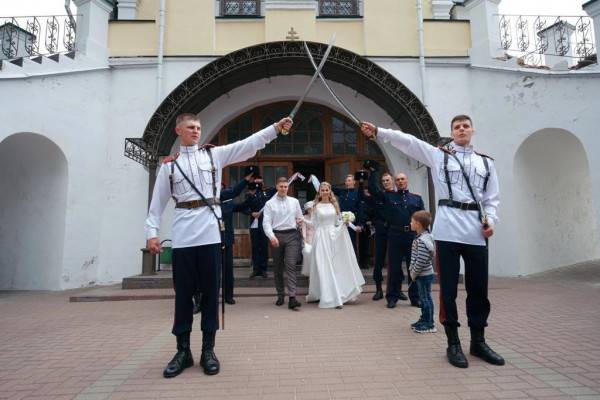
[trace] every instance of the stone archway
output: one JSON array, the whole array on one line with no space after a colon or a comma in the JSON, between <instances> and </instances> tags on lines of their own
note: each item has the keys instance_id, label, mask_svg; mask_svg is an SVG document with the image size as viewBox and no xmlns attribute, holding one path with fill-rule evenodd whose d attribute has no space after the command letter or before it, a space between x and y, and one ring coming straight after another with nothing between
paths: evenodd
<instances>
[{"instance_id":1,"label":"stone archway","mask_svg":"<svg viewBox=\"0 0 600 400\"><path fill-rule=\"evenodd\" d=\"M9 136L0 143L0 221L0 289L30 289L59 290L62 268L64 241L68 170L67 161L62 151L56 144L45 137L34 133L20 133Z\"/></svg>"},{"instance_id":2,"label":"stone archway","mask_svg":"<svg viewBox=\"0 0 600 400\"><path fill-rule=\"evenodd\" d=\"M303 42L286 42L265 43L238 50L215 60L193 74L173 90L160 105L151 118L145 130L142 138L130 138L126 140L125 155L154 169L159 157L167 155L175 139L174 128L174 121L177 115L184 112L198 113L220 96L239 86L265 78L284 75L312 75L314 71L309 61ZM410 132L431 143L437 143L439 136L433 119L419 99L403 84L385 70L366 58L341 48L333 47L323 71L327 78L347 86L371 100L384 110L401 129ZM318 63L326 50L327 44L308 42L309 48Z\"/></svg>"},{"instance_id":3,"label":"stone archway","mask_svg":"<svg viewBox=\"0 0 600 400\"><path fill-rule=\"evenodd\" d=\"M517 210L519 225L513 228L521 234L519 254L521 261L521 270L524 275L588 260L595 257L595 244L598 243L588 160L583 146L577 137L568 131L560 129L548 128L535 132L522 143L515 155L514 169Z\"/></svg>"}]
</instances>

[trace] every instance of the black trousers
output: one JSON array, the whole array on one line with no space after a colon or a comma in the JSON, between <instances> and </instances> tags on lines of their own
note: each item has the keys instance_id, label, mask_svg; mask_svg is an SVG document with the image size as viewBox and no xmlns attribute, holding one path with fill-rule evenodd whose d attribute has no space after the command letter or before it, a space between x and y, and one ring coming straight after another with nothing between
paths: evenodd
<instances>
[{"instance_id":1,"label":"black trousers","mask_svg":"<svg viewBox=\"0 0 600 400\"><path fill-rule=\"evenodd\" d=\"M369 252L370 238L368 228L367 230L366 225L364 230L358 234L359 242L359 265L363 268L367 268L369 263Z\"/></svg>"},{"instance_id":2,"label":"black trousers","mask_svg":"<svg viewBox=\"0 0 600 400\"><path fill-rule=\"evenodd\" d=\"M382 272L385 265L385 261L387 253L387 232L383 226L376 225L375 235L375 261L373 273L373 278L375 282L381 283L383 280L383 276Z\"/></svg>"},{"instance_id":3,"label":"black trousers","mask_svg":"<svg viewBox=\"0 0 600 400\"><path fill-rule=\"evenodd\" d=\"M233 258L233 244L229 245L225 244L225 254L224 265L225 269L223 287L224 291L224 295L226 299L232 299L234 296L234 281Z\"/></svg>"},{"instance_id":4,"label":"black trousers","mask_svg":"<svg viewBox=\"0 0 600 400\"><path fill-rule=\"evenodd\" d=\"M172 333L178 335L192 331L193 319L193 293L202 292L201 309L201 331L213 332L219 329L218 311L219 301L220 271L221 255L220 244L211 244L209 245L173 249L173 276L175 287L175 312Z\"/></svg>"},{"instance_id":5,"label":"black trousers","mask_svg":"<svg viewBox=\"0 0 600 400\"><path fill-rule=\"evenodd\" d=\"M395 232L389 229L387 233L388 239L388 252L389 262L386 293L386 300L398 301L400 292L402 289L402 283L404 279L404 274L402 265L403 261L410 266L410 259L411 255L413 234L404 232ZM418 300L418 290L414 294Z\"/></svg>"},{"instance_id":6,"label":"black trousers","mask_svg":"<svg viewBox=\"0 0 600 400\"><path fill-rule=\"evenodd\" d=\"M454 242L436 241L436 249L435 266L440 284L440 323L449 326L459 326L456 303L457 291L460 268L460 257L464 259L465 269L465 286L467 294L466 307L468 326L477 329L486 327L490 309L490 303L488 299L488 250L486 246L472 245Z\"/></svg>"},{"instance_id":7,"label":"black trousers","mask_svg":"<svg viewBox=\"0 0 600 400\"><path fill-rule=\"evenodd\" d=\"M267 272L268 254L268 249L269 241L264 232L262 228L258 228L250 229L250 236L252 251L252 258L253 270L256 272Z\"/></svg>"}]
</instances>

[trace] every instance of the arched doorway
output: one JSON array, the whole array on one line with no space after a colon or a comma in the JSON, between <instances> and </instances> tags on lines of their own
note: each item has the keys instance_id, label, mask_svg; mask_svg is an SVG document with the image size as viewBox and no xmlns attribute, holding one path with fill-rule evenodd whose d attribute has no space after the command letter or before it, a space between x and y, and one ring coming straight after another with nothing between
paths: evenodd
<instances>
[{"instance_id":1,"label":"arched doorway","mask_svg":"<svg viewBox=\"0 0 600 400\"><path fill-rule=\"evenodd\" d=\"M8 137L0 143L0 218L0 289L60 289L59 283L62 270L67 188L67 161L62 151L53 142L41 135L30 133L20 133Z\"/></svg>"},{"instance_id":2,"label":"arched doorway","mask_svg":"<svg viewBox=\"0 0 600 400\"><path fill-rule=\"evenodd\" d=\"M519 226L514 229L521 234L519 254L521 261L521 270L524 275L592 259L596 256L595 244L598 243L588 160L583 146L576 136L566 130L549 128L535 132L522 143L515 156L514 169L517 211Z\"/></svg>"},{"instance_id":3,"label":"arched doorway","mask_svg":"<svg viewBox=\"0 0 600 400\"><path fill-rule=\"evenodd\" d=\"M243 178L243 170L246 165L259 165L267 187L274 185L277 177L282 176L290 177L294 172L300 172L307 178L313 173L320 180L326 180L338 187L342 188L345 177L362 168L363 161L367 159L376 159L385 169L385 158L376 144L364 139L355 125L345 117L324 105L305 103L296 118L292 134L280 137L268 145L253 158L245 162L230 166L224 170L223 182L229 185L233 185ZM240 115L225 125L211 141L216 145L222 145L243 139L258 130L282 118L294 104L289 102L278 102L257 107ZM248 256L249 243L248 232L248 216L235 213L236 240L235 256L244 258ZM311 184L298 180L290 188L291 195L298 198L301 204L313 199L316 193ZM244 193L236 201L243 201Z\"/></svg>"},{"instance_id":4,"label":"arched doorway","mask_svg":"<svg viewBox=\"0 0 600 400\"><path fill-rule=\"evenodd\" d=\"M142 138L126 138L125 155L149 167L152 177L160 156L167 156L176 138L174 131L174 120L182 112L199 113L218 98L245 84L277 76L306 75L312 76L314 71L302 42L285 41L265 43L238 50L217 59L195 72L172 91L160 105L149 121ZM365 57L338 47L333 48L323 69L323 74L330 80L344 85L367 98L385 111L395 125L433 144L437 144L439 135L433 119L417 96L391 74ZM322 43L306 42L316 61L320 62L328 46Z\"/></svg>"}]
</instances>

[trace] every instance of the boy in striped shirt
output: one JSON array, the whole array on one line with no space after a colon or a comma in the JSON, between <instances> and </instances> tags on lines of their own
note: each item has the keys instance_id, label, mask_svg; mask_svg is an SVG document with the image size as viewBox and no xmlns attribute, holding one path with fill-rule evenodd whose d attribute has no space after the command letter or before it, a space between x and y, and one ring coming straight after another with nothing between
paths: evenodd
<instances>
[{"instance_id":1,"label":"boy in striped shirt","mask_svg":"<svg viewBox=\"0 0 600 400\"><path fill-rule=\"evenodd\" d=\"M434 252L434 241L429 231L429 227L432 219L429 212L422 210L414 213L411 217L411 229L417 234L412 244L411 259L409 270L411 277L417 286L421 308L421 315L418 321L412 324L411 327L415 332L422 333L433 333L437 332L433 319L434 308L431 295L431 286L434 278L433 263L432 263Z\"/></svg>"}]
</instances>

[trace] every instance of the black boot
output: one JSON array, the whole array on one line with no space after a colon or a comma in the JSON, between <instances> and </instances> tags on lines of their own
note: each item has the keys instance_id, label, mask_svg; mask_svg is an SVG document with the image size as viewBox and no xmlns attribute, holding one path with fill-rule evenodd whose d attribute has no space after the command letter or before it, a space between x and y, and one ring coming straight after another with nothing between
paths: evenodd
<instances>
[{"instance_id":1,"label":"black boot","mask_svg":"<svg viewBox=\"0 0 600 400\"><path fill-rule=\"evenodd\" d=\"M484 334L484 328L471 328L471 337L470 354L477 357L482 359L487 362L491 364L498 365L504 365L505 361L500 355L495 352L489 347L485 341Z\"/></svg>"},{"instance_id":2,"label":"black boot","mask_svg":"<svg viewBox=\"0 0 600 400\"><path fill-rule=\"evenodd\" d=\"M377 301L383 298L384 297L382 289L382 283L380 282L375 282L376 286L376 291L373 297L372 296L372 300Z\"/></svg>"},{"instance_id":3,"label":"black boot","mask_svg":"<svg viewBox=\"0 0 600 400\"><path fill-rule=\"evenodd\" d=\"M445 332L448 340L447 357L450 364L456 367L461 368L468 368L468 362L462 350L460 342L458 335L458 327L444 326Z\"/></svg>"},{"instance_id":4,"label":"black boot","mask_svg":"<svg viewBox=\"0 0 600 400\"><path fill-rule=\"evenodd\" d=\"M291 310L295 310L300 307L301 307L301 303L298 301L297 301L295 297L290 296L289 298L288 307Z\"/></svg>"},{"instance_id":5,"label":"black boot","mask_svg":"<svg viewBox=\"0 0 600 400\"><path fill-rule=\"evenodd\" d=\"M192 354L190 348L190 331L177 336L177 352L173 358L168 364L163 373L164 378L171 378L177 376L185 369L194 365L194 363Z\"/></svg>"},{"instance_id":6,"label":"black boot","mask_svg":"<svg viewBox=\"0 0 600 400\"><path fill-rule=\"evenodd\" d=\"M219 373L220 368L220 364L214 352L214 349L216 332L207 332L203 331L202 344L202 350L200 364L203 369L205 374L210 375L214 375Z\"/></svg>"},{"instance_id":7,"label":"black boot","mask_svg":"<svg viewBox=\"0 0 600 400\"><path fill-rule=\"evenodd\" d=\"M275 305L279 306L283 305L285 301L284 300L284 295L282 294L278 294L277 297L277 301L276 299Z\"/></svg>"}]
</instances>

